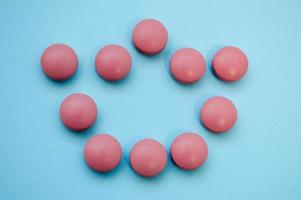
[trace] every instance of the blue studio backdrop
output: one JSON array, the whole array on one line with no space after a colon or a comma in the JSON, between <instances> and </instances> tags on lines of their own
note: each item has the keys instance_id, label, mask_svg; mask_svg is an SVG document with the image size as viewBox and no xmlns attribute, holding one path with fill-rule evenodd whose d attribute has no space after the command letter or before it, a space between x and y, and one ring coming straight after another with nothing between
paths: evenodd
<instances>
[{"instance_id":1,"label":"blue studio backdrop","mask_svg":"<svg viewBox=\"0 0 301 200\"><path fill-rule=\"evenodd\" d=\"M59 1L21 0L0 0L0 200L52 200L137 199L181 199L266 200L301 199L301 83L300 47L301 43L301 0L209 0L164 1L160 0L143 1L135 0L63 0ZM134 174L129 165L128 154L134 143L143 138L152 138L158 140L168 149L175 136L184 131L196 132L206 139L209 147L209 156L205 165L195 171L189 172L180 170L169 160L166 170L158 177L146 179ZM123 148L123 158L117 169L107 174L97 173L88 168L83 159L83 148L86 141L96 133L109 133L119 140ZM59 106L64 97L76 91L90 95L97 103L99 110L97 122L93 127L82 133L74 133L64 127L59 118ZM40 64L41 53L48 45L59 42L70 45L77 53L79 60L79 69L72 79L61 83L51 81L43 74ZM212 134L199 123L199 109L206 99L217 95L225 96L234 102L239 112L237 125L226 134ZM97 75L94 64L96 53L102 46L113 43L121 45L128 49L133 59L132 71L126 79L117 83L106 82ZM207 70L202 80L193 85L185 86L174 81L169 74L168 65L171 54L181 47L193 47L203 53L207 63ZM211 71L212 57L219 48L228 45L238 46L247 54L249 61L249 71L241 81L234 83L226 83L217 79ZM136 23L145 18L159 19L166 27L169 33L169 41L164 51L155 56L145 56L134 48L131 39L131 32Z\"/></svg>"}]
</instances>

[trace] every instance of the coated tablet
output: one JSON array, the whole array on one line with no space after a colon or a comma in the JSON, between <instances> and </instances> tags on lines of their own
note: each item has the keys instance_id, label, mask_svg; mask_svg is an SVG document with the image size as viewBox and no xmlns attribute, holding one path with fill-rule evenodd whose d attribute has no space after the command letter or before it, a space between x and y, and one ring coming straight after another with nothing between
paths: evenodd
<instances>
[{"instance_id":1,"label":"coated tablet","mask_svg":"<svg viewBox=\"0 0 301 200\"><path fill-rule=\"evenodd\" d=\"M97 73L103 78L109 81L115 81L120 80L126 77L130 71L132 63L132 59L130 54L129 53L124 47L117 45L108 45L99 50L99 51L96 56L95 62Z\"/></svg>"},{"instance_id":2,"label":"coated tablet","mask_svg":"<svg viewBox=\"0 0 301 200\"><path fill-rule=\"evenodd\" d=\"M156 54L163 50L167 43L168 37L168 33L166 29L163 24L159 21L154 19L145 19L138 23L135 27L133 31L132 37L135 47L141 51L147 54Z\"/></svg>"},{"instance_id":3,"label":"coated tablet","mask_svg":"<svg viewBox=\"0 0 301 200\"><path fill-rule=\"evenodd\" d=\"M69 96L65 98L61 104L60 109L60 117L65 126L75 131L81 131L86 129L93 125L96 119L97 115L97 108L96 104L91 97L88 96L84 94L77 93Z\"/></svg>"},{"instance_id":4,"label":"coated tablet","mask_svg":"<svg viewBox=\"0 0 301 200\"><path fill-rule=\"evenodd\" d=\"M217 76L221 79L225 81L229 81L231 82L240 80L246 73L248 69L248 61L247 57L244 53L243 51L236 47L228 46L230 47L225 47L219 50L215 55L213 59L213 68Z\"/></svg>"},{"instance_id":5,"label":"coated tablet","mask_svg":"<svg viewBox=\"0 0 301 200\"><path fill-rule=\"evenodd\" d=\"M199 167L204 164L207 158L208 154L208 148L206 143L204 139L199 135L195 133L190 132L186 132L176 137L176 138L173 142L171 148L171 155L173 160L177 166L185 170L193 170Z\"/></svg>"},{"instance_id":6,"label":"coated tablet","mask_svg":"<svg viewBox=\"0 0 301 200\"><path fill-rule=\"evenodd\" d=\"M41 57L41 65L44 72L48 77L54 80L58 80L59 81L68 79L76 72L78 63L77 55L73 49L67 45L63 44L54 44L50 46L43 52L43 53Z\"/></svg>"},{"instance_id":7,"label":"coated tablet","mask_svg":"<svg viewBox=\"0 0 301 200\"><path fill-rule=\"evenodd\" d=\"M130 153L130 162L133 169L136 173L142 176L147 177L151 177L157 175L163 171L167 163L167 154L165 149L163 145L160 143L152 139L144 139L135 144Z\"/></svg>"},{"instance_id":8,"label":"coated tablet","mask_svg":"<svg viewBox=\"0 0 301 200\"><path fill-rule=\"evenodd\" d=\"M84 152L84 158L88 166L95 170L96 171L103 172L107 172L112 170L117 167L121 159L122 155L122 149L120 144L113 136L106 134L99 134L90 138L86 144L85 143Z\"/></svg>"},{"instance_id":9,"label":"coated tablet","mask_svg":"<svg viewBox=\"0 0 301 200\"><path fill-rule=\"evenodd\" d=\"M200 116L201 120L205 127L214 132L221 133L221 132L225 132L229 130L233 127L237 120L237 111L235 105L228 99L224 97L218 96L210 98L206 101L201 109Z\"/></svg>"},{"instance_id":10,"label":"coated tablet","mask_svg":"<svg viewBox=\"0 0 301 200\"><path fill-rule=\"evenodd\" d=\"M206 65L205 60L202 54L196 50L192 48L182 48L174 53L170 61L170 72L173 77L173 78L182 83L187 84L191 84L201 79L204 74L206 70Z\"/></svg>"}]
</instances>

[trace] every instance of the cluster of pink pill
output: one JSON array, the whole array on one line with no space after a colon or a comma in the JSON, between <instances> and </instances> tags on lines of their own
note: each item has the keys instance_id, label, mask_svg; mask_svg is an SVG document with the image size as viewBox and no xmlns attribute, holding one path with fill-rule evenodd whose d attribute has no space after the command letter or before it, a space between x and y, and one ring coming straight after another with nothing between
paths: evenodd
<instances>
[{"instance_id":1,"label":"cluster of pink pill","mask_svg":"<svg viewBox=\"0 0 301 200\"><path fill-rule=\"evenodd\" d=\"M89 139L84 148L84 158L87 164L93 169L100 172L107 172L113 170L119 163L122 157L122 148L118 140L108 134L98 134ZM141 176L149 177L154 176L163 171L167 163L167 153L165 147L157 141L152 139L144 139L135 144L130 153L130 163L133 170ZM82 131L92 126L96 120L97 116L97 106L92 98L84 94L78 93L69 96L64 99L60 107L60 117L64 125L70 129L76 131ZM205 141L200 135L190 132L179 134L172 143L170 151L172 159L177 166L185 170L192 170L197 168L202 165L206 161L208 153L208 148ZM99 50L96 56L95 63L96 70L99 75L106 80L111 81L117 81L126 77L130 73L132 62L132 58L130 54L124 47L117 45L107 45ZM72 48L64 44L55 44L48 47L43 53L41 59L42 68L45 74L51 79L59 81L68 79L76 72L78 65L77 55ZM227 131L233 127L237 120L237 111L235 106L228 98L217 96L209 99L205 102L200 111L200 119L203 125L208 129L213 132L219 133ZM185 84L191 84L196 82L201 79L206 70L206 62L202 54L198 51L192 48L182 48L174 53L170 61L170 72L173 78L178 81ZM162 23L153 19L146 19L137 24L133 30L132 39L135 46L138 50L146 54L156 54L162 51L167 44L168 36L168 32ZM225 81L236 81L241 79L247 71L248 67L248 60L245 54L237 47L224 47L217 52L213 59L212 64L215 73L217 77Z\"/></svg>"}]
</instances>

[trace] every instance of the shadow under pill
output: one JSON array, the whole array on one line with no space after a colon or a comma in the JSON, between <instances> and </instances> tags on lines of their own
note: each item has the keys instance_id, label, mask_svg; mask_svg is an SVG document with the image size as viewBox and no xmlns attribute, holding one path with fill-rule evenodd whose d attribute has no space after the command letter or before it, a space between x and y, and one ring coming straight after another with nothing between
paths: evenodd
<instances>
[{"instance_id":1,"label":"shadow under pill","mask_svg":"<svg viewBox=\"0 0 301 200\"><path fill-rule=\"evenodd\" d=\"M125 164L125 162L121 159L119 164L112 170L107 172L100 172L93 169L89 167L81 155L82 165L86 165L84 167L86 171L92 175L102 178L106 178L105 179L114 177L118 175L124 168Z\"/></svg>"}]
</instances>

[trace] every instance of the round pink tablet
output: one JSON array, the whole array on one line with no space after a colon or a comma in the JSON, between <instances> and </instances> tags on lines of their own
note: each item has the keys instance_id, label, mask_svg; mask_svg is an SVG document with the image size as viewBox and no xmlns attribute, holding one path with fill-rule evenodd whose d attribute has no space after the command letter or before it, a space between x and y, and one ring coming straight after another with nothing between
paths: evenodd
<instances>
[{"instance_id":1,"label":"round pink tablet","mask_svg":"<svg viewBox=\"0 0 301 200\"><path fill-rule=\"evenodd\" d=\"M50 78L54 80L59 80L57 81L69 79L76 71L78 63L77 55L76 54L74 50L70 47L64 44L54 44L50 46L43 52L43 53L41 57L41 62L42 68L45 74Z\"/></svg>"},{"instance_id":2,"label":"round pink tablet","mask_svg":"<svg viewBox=\"0 0 301 200\"><path fill-rule=\"evenodd\" d=\"M97 52L95 63L98 74L103 78L109 81L116 81L122 79L127 76L130 71L132 62L131 56L127 50L123 47L118 45L108 45L99 50L98 54Z\"/></svg>"},{"instance_id":3,"label":"round pink tablet","mask_svg":"<svg viewBox=\"0 0 301 200\"><path fill-rule=\"evenodd\" d=\"M246 73L248 69L248 61L247 57L244 53L243 51L236 47L232 47L230 45L229 47L225 47L219 50L215 55L213 59L213 68L217 76L221 79L225 81L231 81L229 82L240 80Z\"/></svg>"},{"instance_id":4,"label":"round pink tablet","mask_svg":"<svg viewBox=\"0 0 301 200\"><path fill-rule=\"evenodd\" d=\"M227 131L233 127L237 120L237 111L235 105L228 99L224 97L218 96L217 96L207 100L201 109L200 116L202 123L210 130L218 133Z\"/></svg>"},{"instance_id":5,"label":"round pink tablet","mask_svg":"<svg viewBox=\"0 0 301 200\"><path fill-rule=\"evenodd\" d=\"M131 151L130 156L130 161L131 165L135 172L142 176L147 177L151 177L157 175L164 170L165 167L167 163L167 154L165 149L163 145L160 143L152 139L144 139L135 144Z\"/></svg>"},{"instance_id":6,"label":"round pink tablet","mask_svg":"<svg viewBox=\"0 0 301 200\"><path fill-rule=\"evenodd\" d=\"M207 158L208 154L208 149L207 145L205 141L202 137L195 133L188 132L180 135L176 137L176 138L173 142L171 148L171 155L173 160L177 166L185 170L193 170L199 167L204 164Z\"/></svg>"},{"instance_id":7,"label":"round pink tablet","mask_svg":"<svg viewBox=\"0 0 301 200\"><path fill-rule=\"evenodd\" d=\"M134 29L133 32L132 38L135 46L141 51L147 54L155 54L160 52L166 46L168 38L168 33L166 29L162 23L154 19L145 19L137 24Z\"/></svg>"},{"instance_id":8,"label":"round pink tablet","mask_svg":"<svg viewBox=\"0 0 301 200\"><path fill-rule=\"evenodd\" d=\"M100 135L96 135L89 139L84 148L84 158L89 167L90 167L96 171L103 172L107 172L113 170L119 163L121 159L122 153L121 145L120 144L115 138L110 135L106 134L98 134Z\"/></svg>"},{"instance_id":9,"label":"round pink tablet","mask_svg":"<svg viewBox=\"0 0 301 200\"><path fill-rule=\"evenodd\" d=\"M204 74L206 69L206 65L205 60L201 53L196 50L192 48L182 48L174 53L170 61L170 70L171 74L176 80L181 82L185 84L190 84L195 82L201 79Z\"/></svg>"},{"instance_id":10,"label":"round pink tablet","mask_svg":"<svg viewBox=\"0 0 301 200\"><path fill-rule=\"evenodd\" d=\"M93 99L88 96L84 94L77 93L69 96L64 99L61 105L60 110L60 115L61 119L65 126L75 131L81 131L86 129L90 127L95 122L97 115L97 108L96 104L93 100Z\"/></svg>"}]
</instances>

